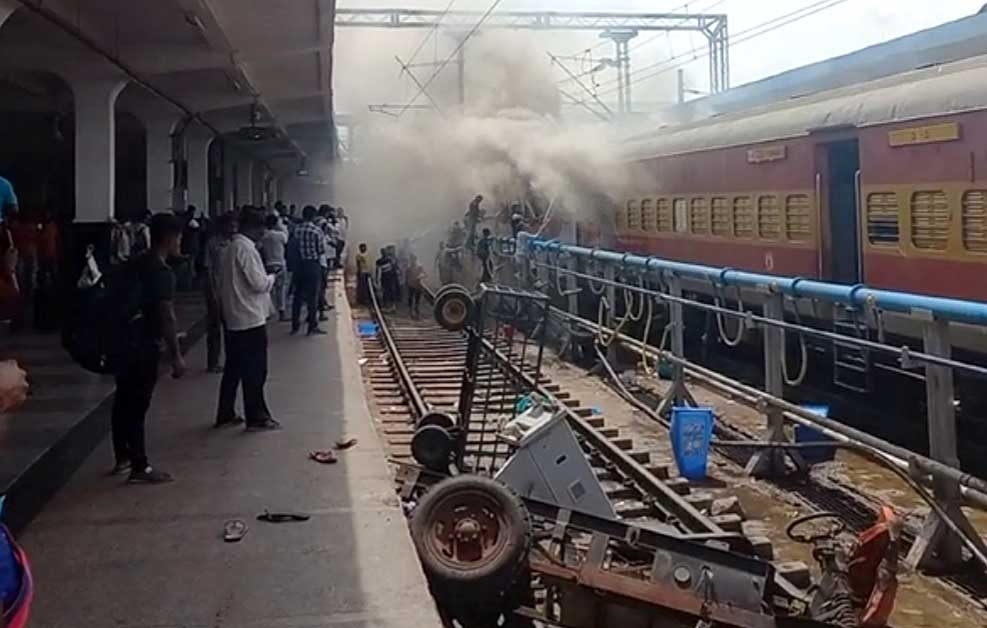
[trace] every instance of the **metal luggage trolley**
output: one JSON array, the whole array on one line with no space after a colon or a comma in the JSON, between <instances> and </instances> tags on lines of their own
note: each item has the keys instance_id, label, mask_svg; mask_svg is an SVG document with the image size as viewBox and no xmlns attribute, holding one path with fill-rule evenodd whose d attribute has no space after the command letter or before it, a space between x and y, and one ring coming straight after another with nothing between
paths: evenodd
<instances>
[{"instance_id":1,"label":"metal luggage trolley","mask_svg":"<svg viewBox=\"0 0 987 628\"><path fill-rule=\"evenodd\" d=\"M442 290L436 296L436 312L440 324L454 323L452 327L461 327L468 336L467 354L453 432L453 461L461 472L493 476L513 452L511 445L499 436L504 425L515 418L532 403L533 386L540 380L544 345L544 332L549 310L549 297L543 293L500 285L483 283L473 296L458 288ZM458 301L455 312L468 312L465 326L460 315L451 322L442 315L450 299Z\"/></svg>"}]
</instances>

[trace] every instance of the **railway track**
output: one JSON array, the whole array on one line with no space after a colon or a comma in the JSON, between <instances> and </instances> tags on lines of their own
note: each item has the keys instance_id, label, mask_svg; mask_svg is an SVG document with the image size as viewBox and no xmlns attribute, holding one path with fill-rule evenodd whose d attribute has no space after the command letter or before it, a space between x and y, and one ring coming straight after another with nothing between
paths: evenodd
<instances>
[{"instance_id":1,"label":"railway track","mask_svg":"<svg viewBox=\"0 0 987 628\"><path fill-rule=\"evenodd\" d=\"M518 366L510 359L519 355L519 339L496 338L482 354L476 377L483 387L474 398L464 460L470 471L491 475L508 455L507 446L496 444L495 436L502 422L513 417L514 403L524 392L535 391L558 402L567 412L568 421L620 519L635 526L664 530L673 529L680 534L743 538L745 545L763 559L774 560L772 539L762 536L743 536L746 523L742 508L730 508L738 500L729 484L712 482L696 485L677 475L673 461L639 443L609 423L599 409L585 405L559 384L539 374L533 364ZM393 461L399 466L412 465L411 442L422 410L455 412L466 363L467 339L464 333L446 331L433 322L416 321L393 315L386 315L375 309L374 319L380 330L374 337L364 337L365 375L372 391L383 434ZM809 585L809 571L805 563L775 563L780 582L795 589Z\"/></svg>"}]
</instances>

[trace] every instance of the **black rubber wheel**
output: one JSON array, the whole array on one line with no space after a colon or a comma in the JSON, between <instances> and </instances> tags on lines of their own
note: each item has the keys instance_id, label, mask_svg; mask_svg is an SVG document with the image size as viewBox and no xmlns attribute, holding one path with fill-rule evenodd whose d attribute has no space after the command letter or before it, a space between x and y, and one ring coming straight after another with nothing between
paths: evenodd
<instances>
[{"instance_id":1,"label":"black rubber wheel","mask_svg":"<svg viewBox=\"0 0 987 628\"><path fill-rule=\"evenodd\" d=\"M433 592L441 603L449 603L458 608L491 608L504 604L513 583L525 567L531 543L532 528L529 515L523 501L507 487L493 479L472 475L460 475L442 481L427 491L417 506L411 521L412 536Z\"/></svg>"},{"instance_id":2,"label":"black rubber wheel","mask_svg":"<svg viewBox=\"0 0 987 628\"><path fill-rule=\"evenodd\" d=\"M447 413L439 411L433 411L423 417L418 423L418 427L422 427L428 425L434 425L449 429L453 428L457 424L453 416Z\"/></svg>"},{"instance_id":3,"label":"black rubber wheel","mask_svg":"<svg viewBox=\"0 0 987 628\"><path fill-rule=\"evenodd\" d=\"M445 290L435 299L434 308L434 313L436 320L440 326L449 331L461 331L469 324L475 305L471 295L464 289L456 287L450 287Z\"/></svg>"},{"instance_id":4,"label":"black rubber wheel","mask_svg":"<svg viewBox=\"0 0 987 628\"><path fill-rule=\"evenodd\" d=\"M468 293L467 288L461 284L455 283L451 283L443 286L437 291L433 294L433 301L437 301L439 297L446 292L452 290L456 290Z\"/></svg>"},{"instance_id":5,"label":"black rubber wheel","mask_svg":"<svg viewBox=\"0 0 987 628\"><path fill-rule=\"evenodd\" d=\"M426 424L418 427L413 436L411 444L412 454L415 460L429 470L447 473L453 450L453 439L445 427L435 424Z\"/></svg>"}]
</instances>

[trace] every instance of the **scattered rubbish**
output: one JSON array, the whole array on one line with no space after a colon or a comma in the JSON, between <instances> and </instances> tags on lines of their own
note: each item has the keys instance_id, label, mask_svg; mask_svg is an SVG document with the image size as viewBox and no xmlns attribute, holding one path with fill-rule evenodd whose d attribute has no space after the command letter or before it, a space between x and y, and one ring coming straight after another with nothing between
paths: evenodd
<instances>
[{"instance_id":1,"label":"scattered rubbish","mask_svg":"<svg viewBox=\"0 0 987 628\"><path fill-rule=\"evenodd\" d=\"M272 523L299 522L303 522L307 521L311 518L310 515L301 513L285 512L277 512L273 513L267 510L262 514L257 516L257 520Z\"/></svg>"},{"instance_id":2,"label":"scattered rubbish","mask_svg":"<svg viewBox=\"0 0 987 628\"><path fill-rule=\"evenodd\" d=\"M248 529L246 523L241 520L230 520L225 523L224 527L223 540L228 543L240 542L246 534Z\"/></svg>"},{"instance_id":3,"label":"scattered rubbish","mask_svg":"<svg viewBox=\"0 0 987 628\"><path fill-rule=\"evenodd\" d=\"M363 338L376 338L380 330L378 324L371 322L361 322L357 324L358 335Z\"/></svg>"},{"instance_id":4,"label":"scattered rubbish","mask_svg":"<svg viewBox=\"0 0 987 628\"><path fill-rule=\"evenodd\" d=\"M362 367L363 366L367 364L369 360L368 358L360 358L358 361L358 365Z\"/></svg>"},{"instance_id":5,"label":"scattered rubbish","mask_svg":"<svg viewBox=\"0 0 987 628\"><path fill-rule=\"evenodd\" d=\"M351 437L347 438L341 439L335 442L335 448L338 450L345 450L349 449L353 447L358 443L358 439Z\"/></svg>"},{"instance_id":6,"label":"scattered rubbish","mask_svg":"<svg viewBox=\"0 0 987 628\"><path fill-rule=\"evenodd\" d=\"M595 406L595 405L590 407L591 411L596 415L602 415L603 413L602 408L599 406Z\"/></svg>"},{"instance_id":7,"label":"scattered rubbish","mask_svg":"<svg viewBox=\"0 0 987 628\"><path fill-rule=\"evenodd\" d=\"M334 464L338 462L338 460L333 452L325 450L326 451L313 451L309 453L309 458L322 464Z\"/></svg>"}]
</instances>

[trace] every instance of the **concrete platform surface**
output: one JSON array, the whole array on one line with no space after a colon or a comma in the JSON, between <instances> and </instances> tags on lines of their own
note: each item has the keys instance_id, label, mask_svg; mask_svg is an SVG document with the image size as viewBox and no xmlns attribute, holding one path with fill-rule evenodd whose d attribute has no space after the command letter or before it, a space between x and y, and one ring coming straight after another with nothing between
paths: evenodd
<instances>
[{"instance_id":1,"label":"concrete platform surface","mask_svg":"<svg viewBox=\"0 0 987 628\"><path fill-rule=\"evenodd\" d=\"M59 333L36 333L25 331L0 338L0 359L16 359L27 372L30 385L30 396L20 408L0 418L0 493L9 496L3 519L14 531L20 531L66 481L107 433L114 386L112 377L93 374L76 365L62 347ZM200 293L182 293L175 302L179 328L188 333L188 341L193 342L202 335L205 308Z\"/></svg>"},{"instance_id":2,"label":"concrete platform surface","mask_svg":"<svg viewBox=\"0 0 987 628\"><path fill-rule=\"evenodd\" d=\"M179 382L163 377L149 417L149 452L152 463L175 474L177 482L162 486L133 486L105 474L112 462L109 444L104 442L21 536L34 564L37 587L32 625L48 628L201 628L432 627L441 625L419 564L366 403L358 365L358 350L345 300L338 298L339 311L326 326L333 331L328 337L290 337L286 325L270 325L268 404L285 428L281 432L245 434L240 428L211 429L220 378L197 370ZM340 454L340 464L325 467L307 459L310 450L328 448L342 435L359 438L358 446ZM271 524L255 520L266 509L306 512L313 517L307 522ZM242 542L227 545L221 538L225 521L242 518L250 528ZM190 364L202 363L203 342L190 352Z\"/></svg>"}]
</instances>

